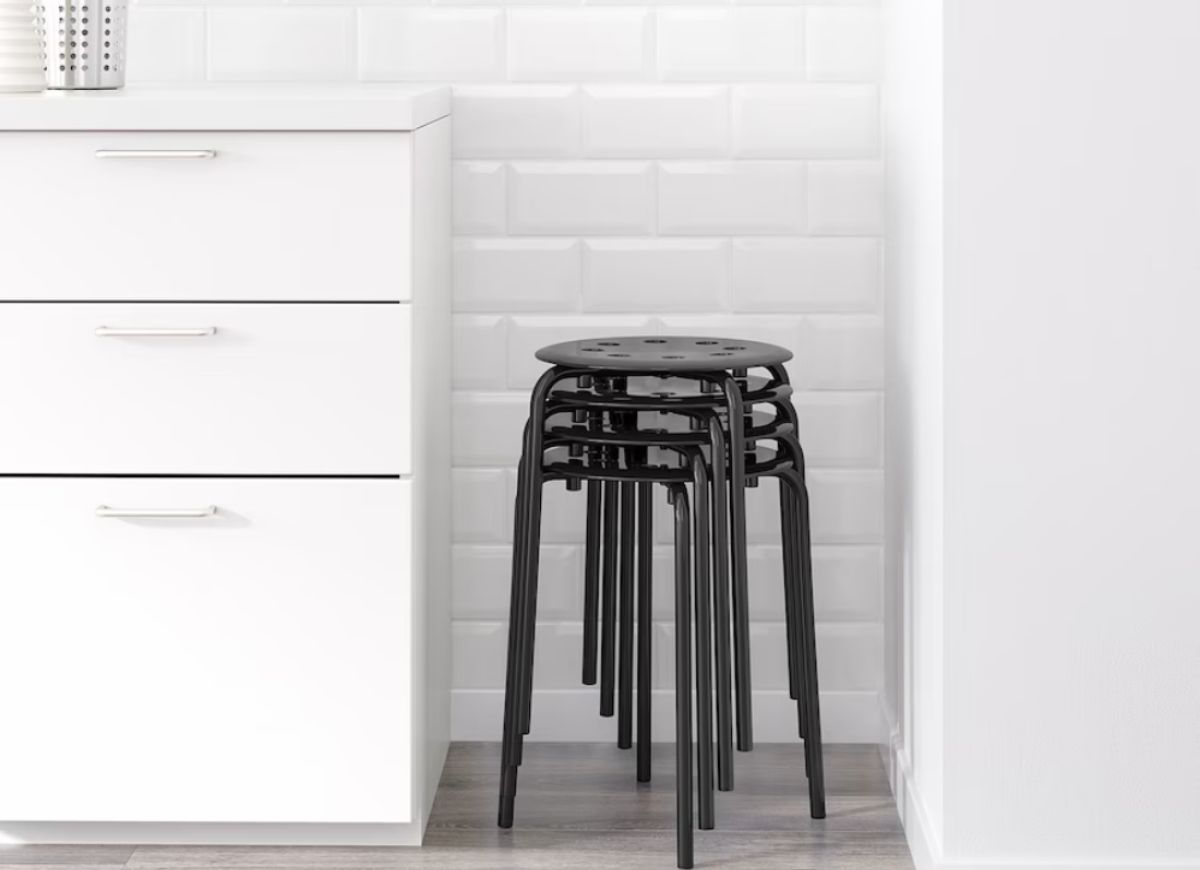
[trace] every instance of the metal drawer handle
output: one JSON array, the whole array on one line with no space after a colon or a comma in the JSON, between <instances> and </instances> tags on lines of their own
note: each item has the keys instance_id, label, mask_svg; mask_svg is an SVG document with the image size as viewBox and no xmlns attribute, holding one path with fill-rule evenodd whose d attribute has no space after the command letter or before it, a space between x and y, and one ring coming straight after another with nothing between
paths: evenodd
<instances>
[{"instance_id":1,"label":"metal drawer handle","mask_svg":"<svg viewBox=\"0 0 1200 870\"><path fill-rule=\"evenodd\" d=\"M101 337L205 337L214 335L217 327L175 328L128 328L99 326L94 331L95 335Z\"/></svg>"},{"instance_id":2,"label":"metal drawer handle","mask_svg":"<svg viewBox=\"0 0 1200 870\"><path fill-rule=\"evenodd\" d=\"M145 158L158 159L214 159L218 152L214 149L97 149L94 156L99 159L141 159Z\"/></svg>"},{"instance_id":3,"label":"metal drawer handle","mask_svg":"<svg viewBox=\"0 0 1200 870\"><path fill-rule=\"evenodd\" d=\"M100 504L95 510L95 515L100 518L152 518L175 519L195 519L213 517L217 512L217 507L213 505L197 508L169 509L141 508L116 508Z\"/></svg>"}]
</instances>

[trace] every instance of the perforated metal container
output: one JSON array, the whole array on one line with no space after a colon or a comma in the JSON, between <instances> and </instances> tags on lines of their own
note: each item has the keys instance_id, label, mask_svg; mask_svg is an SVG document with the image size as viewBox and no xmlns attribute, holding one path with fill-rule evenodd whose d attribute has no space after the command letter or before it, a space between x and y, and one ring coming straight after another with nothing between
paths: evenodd
<instances>
[{"instance_id":1,"label":"perforated metal container","mask_svg":"<svg viewBox=\"0 0 1200 870\"><path fill-rule=\"evenodd\" d=\"M65 90L86 89L114 89L124 86L128 0L41 0L36 4L37 24L46 56L45 65L48 88Z\"/></svg>"}]
</instances>

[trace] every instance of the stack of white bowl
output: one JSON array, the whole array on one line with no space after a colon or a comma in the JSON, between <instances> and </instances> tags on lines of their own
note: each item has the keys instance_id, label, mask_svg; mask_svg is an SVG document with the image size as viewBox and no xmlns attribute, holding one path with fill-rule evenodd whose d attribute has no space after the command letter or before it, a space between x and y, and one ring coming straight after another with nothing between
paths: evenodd
<instances>
[{"instance_id":1,"label":"stack of white bowl","mask_svg":"<svg viewBox=\"0 0 1200 870\"><path fill-rule=\"evenodd\" d=\"M0 92L40 91L46 88L42 42L35 28L35 15L31 0L0 0Z\"/></svg>"}]
</instances>

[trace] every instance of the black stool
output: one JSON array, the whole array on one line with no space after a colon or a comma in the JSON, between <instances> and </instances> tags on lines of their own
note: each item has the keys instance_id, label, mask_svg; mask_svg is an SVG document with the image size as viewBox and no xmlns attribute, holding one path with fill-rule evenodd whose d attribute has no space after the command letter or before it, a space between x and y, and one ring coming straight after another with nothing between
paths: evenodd
<instances>
[{"instance_id":1,"label":"black stool","mask_svg":"<svg viewBox=\"0 0 1200 870\"><path fill-rule=\"evenodd\" d=\"M511 827L522 744L530 723L542 482L563 479L571 490L588 486L584 683L595 684L598 617L604 618L601 640L601 713L612 716L615 662L619 632L620 670L619 745L631 744L635 553L638 569L638 779L649 780L649 708L650 496L653 483L665 484L675 510L676 662L679 867L692 865L691 744L691 607L694 558L700 828L713 828L712 673L715 633L718 786L732 788L729 633L731 604L737 679L738 748L751 749L744 489L765 474L780 477L790 695L797 701L813 817L824 817L807 496L790 388L782 366L791 353L769 344L721 339L636 337L565 343L541 350L537 357L554 365L535 386L518 476L499 824ZM692 393L632 392L629 378L681 378L697 387ZM692 431L674 432L639 425L638 412L673 415L687 421ZM671 468L650 459L658 453L680 457L683 468ZM778 450L747 453L762 441L774 441ZM770 379L749 378L749 368L767 367ZM775 418L753 414L757 403L773 407ZM569 412L572 425L552 424L551 418ZM575 380L576 390L555 389L565 380Z\"/></svg>"}]
</instances>

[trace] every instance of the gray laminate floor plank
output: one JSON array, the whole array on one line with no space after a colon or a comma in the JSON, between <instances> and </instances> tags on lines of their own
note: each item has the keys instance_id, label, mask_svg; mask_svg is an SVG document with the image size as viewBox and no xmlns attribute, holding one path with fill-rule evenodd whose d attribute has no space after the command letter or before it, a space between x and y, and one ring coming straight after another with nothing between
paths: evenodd
<instances>
[{"instance_id":1,"label":"gray laminate floor plank","mask_svg":"<svg viewBox=\"0 0 1200 870\"><path fill-rule=\"evenodd\" d=\"M0 870L7 868L37 866L41 868L54 867L68 867L74 870L95 870L99 868L123 867L133 853L135 847L120 845L8 845L0 845Z\"/></svg>"},{"instance_id":2,"label":"gray laminate floor plank","mask_svg":"<svg viewBox=\"0 0 1200 870\"><path fill-rule=\"evenodd\" d=\"M34 866L75 870L271 870L593 870L670 870L675 866L673 746L654 747L654 780L648 785L635 783L633 753L602 744L528 744L522 768L515 827L504 832L495 826L498 749L495 744L456 744L451 750L423 849L294 847L188 847L142 846L120 853L121 847L20 847L0 852L0 869ZM717 795L717 830L696 833L696 867L729 870L914 870L876 747L827 746L828 817L821 821L809 819L801 749L797 746L762 745L752 753L736 755L737 791Z\"/></svg>"}]
</instances>

